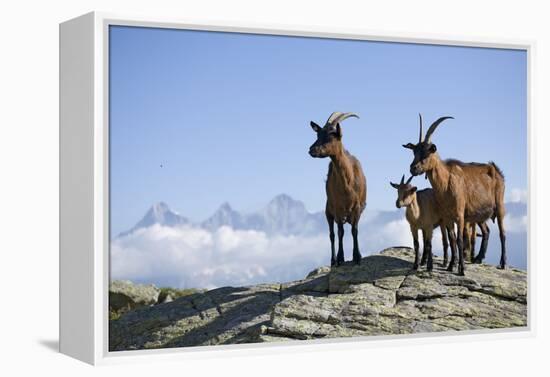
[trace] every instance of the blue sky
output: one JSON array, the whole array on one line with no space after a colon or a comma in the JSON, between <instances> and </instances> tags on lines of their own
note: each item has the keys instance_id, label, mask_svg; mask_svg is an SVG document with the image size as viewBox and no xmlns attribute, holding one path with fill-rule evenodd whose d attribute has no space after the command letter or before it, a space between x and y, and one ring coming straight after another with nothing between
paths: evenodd
<instances>
[{"instance_id":1,"label":"blue sky","mask_svg":"<svg viewBox=\"0 0 550 377\"><path fill-rule=\"evenodd\" d=\"M493 159L505 172L508 191L527 188L526 116L526 55L525 51L255 35L128 27L110 27L110 104L111 222L113 235L129 228L140 219L151 204L161 200L196 222L204 219L226 200L239 210L255 210L280 193L286 193L304 202L310 211L322 210L325 202L324 181L329 160L312 158L306 153L316 137L309 125L311 119L322 125L332 111L353 111L362 117L343 122L344 142L347 149L361 160L368 182L367 210L394 208L395 192L388 184L388 180L397 180L407 171L413 155L400 145L418 138L418 112L422 113L426 125L445 114L456 117L441 125L433 138L442 157L482 162ZM429 185L422 178L412 181L420 187Z\"/></svg>"}]
</instances>

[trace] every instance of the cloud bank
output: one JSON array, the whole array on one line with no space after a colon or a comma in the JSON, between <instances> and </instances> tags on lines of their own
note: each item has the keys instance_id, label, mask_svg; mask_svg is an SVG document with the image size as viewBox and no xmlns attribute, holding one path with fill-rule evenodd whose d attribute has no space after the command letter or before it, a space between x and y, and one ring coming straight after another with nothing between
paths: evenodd
<instances>
[{"instance_id":1,"label":"cloud bank","mask_svg":"<svg viewBox=\"0 0 550 377\"><path fill-rule=\"evenodd\" d=\"M327 230L314 235L270 235L262 231L248 230L236 230L228 226L222 226L214 231L190 224L174 226L155 224L114 239L111 244L111 279L127 279L136 282L183 288L211 288L223 286L239 286L270 282L283 282L301 279L314 268L330 264L330 246ZM371 212L360 225L360 245L363 256L380 251L391 246L412 246L412 238L409 226L402 212L386 212L382 215ZM507 214L505 221L507 233L508 260L511 265L526 268L527 217L523 210ZM497 264L500 257L500 244L497 225L490 222L491 231L486 262ZM443 255L440 230L434 230L433 250L436 255ZM346 260L351 260L352 240L350 228L346 226L345 242ZM475 247L479 250L480 240Z\"/></svg>"}]
</instances>

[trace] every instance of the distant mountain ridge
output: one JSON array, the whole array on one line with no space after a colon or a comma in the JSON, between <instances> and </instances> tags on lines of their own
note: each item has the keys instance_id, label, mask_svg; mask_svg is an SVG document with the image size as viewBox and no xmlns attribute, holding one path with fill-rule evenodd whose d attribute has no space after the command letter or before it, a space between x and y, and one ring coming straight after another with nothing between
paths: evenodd
<instances>
[{"instance_id":1,"label":"distant mountain ridge","mask_svg":"<svg viewBox=\"0 0 550 377\"><path fill-rule=\"evenodd\" d=\"M273 198L266 206L259 210L248 214L242 213L232 208L228 202L223 203L211 216L201 223L193 223L187 218L170 209L166 203L162 202L156 203L148 210L143 218L130 229L120 233L118 237L125 236L139 229L146 228L155 224L166 226L194 225L213 232L223 226L228 226L237 230L251 230L262 231L268 234L299 235L315 234L322 230L326 230L326 220L323 212L309 213L302 202L294 199L286 194L280 194Z\"/></svg>"},{"instance_id":2,"label":"distant mountain ridge","mask_svg":"<svg viewBox=\"0 0 550 377\"><path fill-rule=\"evenodd\" d=\"M284 235L312 235L327 232L328 228L324 211L314 212L309 212L302 201L294 199L286 194L278 194L267 205L260 209L251 213L243 213L236 210L227 202L223 203L212 215L202 222L194 223L187 218L170 209L166 203L162 202L155 203L146 213L143 218L130 229L119 234L118 238L127 235L139 229L146 228L156 224L171 227L186 225L193 225L213 232L223 226L227 226L237 230L252 230L261 231L271 235L277 234ZM378 225L400 220L404 218L404 210L366 210L361 219L360 226ZM507 213L513 216L520 216L527 214L527 207L525 203L515 202L506 203Z\"/></svg>"}]
</instances>

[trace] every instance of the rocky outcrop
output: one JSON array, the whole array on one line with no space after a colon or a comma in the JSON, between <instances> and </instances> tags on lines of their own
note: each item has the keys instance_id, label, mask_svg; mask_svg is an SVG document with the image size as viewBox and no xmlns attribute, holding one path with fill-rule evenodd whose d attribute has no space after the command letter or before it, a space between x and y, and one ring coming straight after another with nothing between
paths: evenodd
<instances>
[{"instance_id":1,"label":"rocky outcrop","mask_svg":"<svg viewBox=\"0 0 550 377\"><path fill-rule=\"evenodd\" d=\"M153 285L134 284L130 281L122 280L114 280L109 287L109 303L110 311L127 311L156 304L161 290Z\"/></svg>"},{"instance_id":2,"label":"rocky outcrop","mask_svg":"<svg viewBox=\"0 0 550 377\"><path fill-rule=\"evenodd\" d=\"M167 303L128 312L119 319L110 322L110 350L121 350L240 343L282 341L338 337L418 333L518 327L527 325L527 287L526 272L514 269L501 270L489 265L468 265L466 275L462 277L445 271L436 257L434 272L412 271L412 250L408 248L389 248L378 254L364 258L360 267L348 264L335 268L323 267L313 270L304 280L281 284L267 284L241 288L226 287L182 297Z\"/></svg>"}]
</instances>

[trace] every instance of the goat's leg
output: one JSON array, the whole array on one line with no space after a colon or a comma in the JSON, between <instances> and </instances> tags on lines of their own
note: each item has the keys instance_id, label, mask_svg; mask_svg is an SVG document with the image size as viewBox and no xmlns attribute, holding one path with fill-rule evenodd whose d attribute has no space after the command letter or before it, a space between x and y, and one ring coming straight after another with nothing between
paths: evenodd
<instances>
[{"instance_id":1,"label":"goat's leg","mask_svg":"<svg viewBox=\"0 0 550 377\"><path fill-rule=\"evenodd\" d=\"M344 224L342 223L338 223L338 241L339 241L337 257L337 264L338 266L344 263L345 262L343 245L344 229Z\"/></svg>"},{"instance_id":2,"label":"goat's leg","mask_svg":"<svg viewBox=\"0 0 550 377\"><path fill-rule=\"evenodd\" d=\"M476 224L475 222L471 224L470 237L470 252L468 256L468 261L473 262L475 257L476 237Z\"/></svg>"},{"instance_id":3,"label":"goat's leg","mask_svg":"<svg viewBox=\"0 0 550 377\"><path fill-rule=\"evenodd\" d=\"M465 228L464 219L461 215L457 221L457 232L458 232L457 236L458 268L458 275L463 276L465 275L464 256L464 238Z\"/></svg>"},{"instance_id":4,"label":"goat's leg","mask_svg":"<svg viewBox=\"0 0 550 377\"><path fill-rule=\"evenodd\" d=\"M353 222L352 225L353 246L353 262L358 265L362 262L361 261L362 257L359 249L358 240L358 226L357 222Z\"/></svg>"},{"instance_id":5,"label":"goat's leg","mask_svg":"<svg viewBox=\"0 0 550 377\"><path fill-rule=\"evenodd\" d=\"M415 258L413 266L413 270L418 270L419 264L419 248L418 233L417 229L412 229L411 227L411 231L413 236L413 241L415 254Z\"/></svg>"},{"instance_id":6,"label":"goat's leg","mask_svg":"<svg viewBox=\"0 0 550 377\"><path fill-rule=\"evenodd\" d=\"M440 225L440 229L442 237L443 251L443 267L445 267L447 263L448 259L448 253L449 243L448 239L447 230L445 226L444 225Z\"/></svg>"},{"instance_id":7,"label":"goat's leg","mask_svg":"<svg viewBox=\"0 0 550 377\"><path fill-rule=\"evenodd\" d=\"M465 260L468 260L469 256L471 252L472 245L471 240L471 229L472 231L471 223L465 223L463 235L463 256Z\"/></svg>"},{"instance_id":8,"label":"goat's leg","mask_svg":"<svg viewBox=\"0 0 550 377\"><path fill-rule=\"evenodd\" d=\"M337 265L336 264L335 243L334 222L334 218L330 213L326 212L326 216L329 228L329 236L331 244L331 266Z\"/></svg>"},{"instance_id":9,"label":"goat's leg","mask_svg":"<svg viewBox=\"0 0 550 377\"><path fill-rule=\"evenodd\" d=\"M424 231L424 229L422 229L422 242L424 246L422 249L422 259L420 259L420 264L421 266L425 266L426 265L426 261L428 258L428 254L426 251L426 234Z\"/></svg>"},{"instance_id":10,"label":"goat's leg","mask_svg":"<svg viewBox=\"0 0 550 377\"><path fill-rule=\"evenodd\" d=\"M501 269L505 269L507 265L506 245L505 244L506 238L503 220L504 220L504 211L501 211L501 214L497 216L501 246L501 256L499 268Z\"/></svg>"},{"instance_id":11,"label":"goat's leg","mask_svg":"<svg viewBox=\"0 0 550 377\"><path fill-rule=\"evenodd\" d=\"M486 255L486 251L488 246L488 241L490 233L490 230L488 226L485 222L483 222L478 224L481 230L482 234L482 240L479 253L478 254L474 259L474 263L482 263Z\"/></svg>"},{"instance_id":12,"label":"goat's leg","mask_svg":"<svg viewBox=\"0 0 550 377\"><path fill-rule=\"evenodd\" d=\"M427 271L432 271L433 269L433 264L432 243L431 245L432 237L432 229L430 228L428 229L423 229L422 231L423 237L424 249L423 254L426 255L427 261Z\"/></svg>"},{"instance_id":13,"label":"goat's leg","mask_svg":"<svg viewBox=\"0 0 550 377\"><path fill-rule=\"evenodd\" d=\"M457 238L454 229L454 224L452 224L447 226L447 230L449 234L451 250L451 259L447 268L447 271L452 272L455 265L456 265L457 247Z\"/></svg>"}]
</instances>

